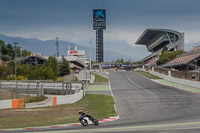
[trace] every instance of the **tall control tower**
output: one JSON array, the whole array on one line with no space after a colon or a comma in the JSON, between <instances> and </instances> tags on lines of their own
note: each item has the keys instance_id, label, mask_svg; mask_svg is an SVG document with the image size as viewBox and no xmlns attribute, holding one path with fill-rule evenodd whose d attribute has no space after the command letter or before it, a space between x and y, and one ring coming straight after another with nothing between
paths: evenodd
<instances>
[{"instance_id":1,"label":"tall control tower","mask_svg":"<svg viewBox=\"0 0 200 133\"><path fill-rule=\"evenodd\" d=\"M107 29L106 28L106 10L104 9L93 9L93 29L96 30L96 62L104 62L103 47L103 30Z\"/></svg>"}]
</instances>

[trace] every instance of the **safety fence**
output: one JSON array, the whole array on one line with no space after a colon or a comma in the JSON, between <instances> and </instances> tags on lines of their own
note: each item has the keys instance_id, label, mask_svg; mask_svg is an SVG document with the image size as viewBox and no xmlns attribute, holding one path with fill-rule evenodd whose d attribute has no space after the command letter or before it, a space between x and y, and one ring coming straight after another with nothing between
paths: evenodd
<instances>
[{"instance_id":1,"label":"safety fence","mask_svg":"<svg viewBox=\"0 0 200 133\"><path fill-rule=\"evenodd\" d=\"M83 89L88 88L86 87L90 84L89 83L86 79L86 81L82 81L74 83L58 82L42 82L36 81L38 82L30 81L32 82L26 81L0 81L0 100L11 99L16 99L25 98L28 100L30 96L43 96L44 94L61 95L71 95L76 93Z\"/></svg>"}]
</instances>

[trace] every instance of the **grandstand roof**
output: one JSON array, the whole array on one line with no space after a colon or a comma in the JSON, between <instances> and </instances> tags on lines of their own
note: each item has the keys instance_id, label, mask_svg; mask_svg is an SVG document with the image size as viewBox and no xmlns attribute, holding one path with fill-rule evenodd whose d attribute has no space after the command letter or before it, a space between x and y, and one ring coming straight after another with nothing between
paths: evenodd
<instances>
[{"instance_id":1,"label":"grandstand roof","mask_svg":"<svg viewBox=\"0 0 200 133\"><path fill-rule=\"evenodd\" d=\"M135 44L142 45L146 45L158 34L162 32L166 32L175 34L179 36L180 39L181 35L179 32L173 30L167 29L146 29L136 42Z\"/></svg>"},{"instance_id":2,"label":"grandstand roof","mask_svg":"<svg viewBox=\"0 0 200 133\"><path fill-rule=\"evenodd\" d=\"M165 67L178 66L182 65L186 65L192 61L200 57L200 46L196 48L188 52L189 53L182 54L178 56L173 60L162 66Z\"/></svg>"}]
</instances>

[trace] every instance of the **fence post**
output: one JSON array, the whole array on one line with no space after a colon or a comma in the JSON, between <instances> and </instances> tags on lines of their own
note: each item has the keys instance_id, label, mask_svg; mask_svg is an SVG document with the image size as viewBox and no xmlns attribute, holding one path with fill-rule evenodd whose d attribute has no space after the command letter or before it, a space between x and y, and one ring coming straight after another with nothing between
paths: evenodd
<instances>
[{"instance_id":1,"label":"fence post","mask_svg":"<svg viewBox=\"0 0 200 133\"><path fill-rule=\"evenodd\" d=\"M68 87L69 83L65 83L66 87L65 85L66 91L66 95L68 95Z\"/></svg>"},{"instance_id":2,"label":"fence post","mask_svg":"<svg viewBox=\"0 0 200 133\"><path fill-rule=\"evenodd\" d=\"M37 86L36 84L37 91L37 93L38 91L37 96L39 96L39 81L37 81Z\"/></svg>"},{"instance_id":3,"label":"fence post","mask_svg":"<svg viewBox=\"0 0 200 133\"><path fill-rule=\"evenodd\" d=\"M64 83L62 81L62 93L64 96Z\"/></svg>"},{"instance_id":4,"label":"fence post","mask_svg":"<svg viewBox=\"0 0 200 133\"><path fill-rule=\"evenodd\" d=\"M3 90L1 85L1 81L0 84L0 90L1 96L0 100L3 100L2 95L3 92L1 91Z\"/></svg>"},{"instance_id":5,"label":"fence post","mask_svg":"<svg viewBox=\"0 0 200 133\"><path fill-rule=\"evenodd\" d=\"M30 99L30 91L31 87L30 86L30 81L28 84L28 95Z\"/></svg>"},{"instance_id":6,"label":"fence post","mask_svg":"<svg viewBox=\"0 0 200 133\"><path fill-rule=\"evenodd\" d=\"M72 92L71 93L72 89L72 83L70 83L70 96Z\"/></svg>"},{"instance_id":7,"label":"fence post","mask_svg":"<svg viewBox=\"0 0 200 133\"><path fill-rule=\"evenodd\" d=\"M12 89L12 100L13 98L13 94L14 96L13 92L14 94L14 88L10 88Z\"/></svg>"},{"instance_id":8,"label":"fence post","mask_svg":"<svg viewBox=\"0 0 200 133\"><path fill-rule=\"evenodd\" d=\"M44 94L43 83L41 86L41 91L40 96L43 96Z\"/></svg>"},{"instance_id":9,"label":"fence post","mask_svg":"<svg viewBox=\"0 0 200 133\"><path fill-rule=\"evenodd\" d=\"M27 86L27 98L26 98L28 101L28 93L29 95L28 90L28 84Z\"/></svg>"},{"instance_id":10,"label":"fence post","mask_svg":"<svg viewBox=\"0 0 200 133\"><path fill-rule=\"evenodd\" d=\"M18 99L18 81L16 81L16 99Z\"/></svg>"},{"instance_id":11,"label":"fence post","mask_svg":"<svg viewBox=\"0 0 200 133\"><path fill-rule=\"evenodd\" d=\"M1 95L0 100L3 100L2 95L2 90L0 88L0 97Z\"/></svg>"}]
</instances>

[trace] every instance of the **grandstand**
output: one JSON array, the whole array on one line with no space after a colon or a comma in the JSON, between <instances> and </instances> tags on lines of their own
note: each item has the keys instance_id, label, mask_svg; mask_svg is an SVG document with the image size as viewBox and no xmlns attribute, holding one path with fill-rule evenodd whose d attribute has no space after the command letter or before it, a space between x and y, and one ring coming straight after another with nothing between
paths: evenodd
<instances>
[{"instance_id":1,"label":"grandstand","mask_svg":"<svg viewBox=\"0 0 200 133\"><path fill-rule=\"evenodd\" d=\"M146 29L140 37L136 42L135 44L138 45L144 45L146 46L148 51L152 53L151 54L140 61L144 62L145 66L154 66L159 58L159 56L162 52L163 47L166 45L169 51L180 50L184 50L184 33L180 33L176 31L168 29Z\"/></svg>"},{"instance_id":2,"label":"grandstand","mask_svg":"<svg viewBox=\"0 0 200 133\"><path fill-rule=\"evenodd\" d=\"M32 54L25 57L22 57L16 60L21 64L25 64L36 65L45 65L47 61L47 58L43 57L39 54Z\"/></svg>"}]
</instances>

